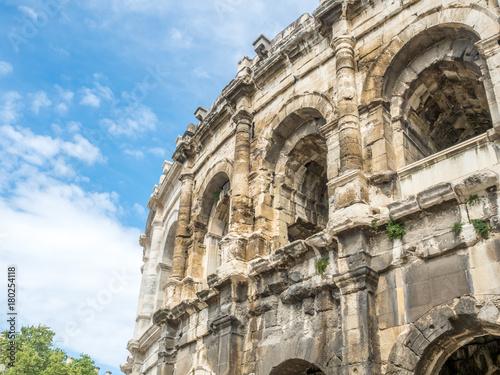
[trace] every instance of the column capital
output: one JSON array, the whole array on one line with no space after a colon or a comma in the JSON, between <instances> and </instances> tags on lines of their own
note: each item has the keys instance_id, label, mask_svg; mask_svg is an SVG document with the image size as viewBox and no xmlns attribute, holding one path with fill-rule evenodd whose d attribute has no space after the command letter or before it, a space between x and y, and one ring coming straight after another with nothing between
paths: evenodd
<instances>
[{"instance_id":1,"label":"column capital","mask_svg":"<svg viewBox=\"0 0 500 375\"><path fill-rule=\"evenodd\" d=\"M188 182L189 181L193 181L194 179L194 174L190 172L186 172L181 175L179 179L180 179L180 181L184 183L184 181Z\"/></svg>"},{"instance_id":2,"label":"column capital","mask_svg":"<svg viewBox=\"0 0 500 375\"><path fill-rule=\"evenodd\" d=\"M250 125L253 120L253 113L251 113L248 109L242 108L235 112L233 116L233 121L238 124L241 123L247 123Z\"/></svg>"},{"instance_id":3,"label":"column capital","mask_svg":"<svg viewBox=\"0 0 500 375\"><path fill-rule=\"evenodd\" d=\"M327 123L320 127L320 132L327 137L327 138L333 134L336 129L338 129L338 119L336 119L332 121L328 123Z\"/></svg>"},{"instance_id":4,"label":"column capital","mask_svg":"<svg viewBox=\"0 0 500 375\"><path fill-rule=\"evenodd\" d=\"M332 46L334 49L336 54L337 53L343 49L349 49L350 51L354 51L354 48L357 42L355 37L351 35L341 35L333 38L332 42Z\"/></svg>"},{"instance_id":5,"label":"column capital","mask_svg":"<svg viewBox=\"0 0 500 375\"><path fill-rule=\"evenodd\" d=\"M343 296L344 295L351 294L359 291L366 290L373 292L375 292L378 284L379 274L368 266L363 266L358 268L341 275L334 277L334 281L340 289Z\"/></svg>"},{"instance_id":6,"label":"column capital","mask_svg":"<svg viewBox=\"0 0 500 375\"><path fill-rule=\"evenodd\" d=\"M500 53L500 33L479 41L475 43L475 45L483 58L487 59Z\"/></svg>"}]
</instances>

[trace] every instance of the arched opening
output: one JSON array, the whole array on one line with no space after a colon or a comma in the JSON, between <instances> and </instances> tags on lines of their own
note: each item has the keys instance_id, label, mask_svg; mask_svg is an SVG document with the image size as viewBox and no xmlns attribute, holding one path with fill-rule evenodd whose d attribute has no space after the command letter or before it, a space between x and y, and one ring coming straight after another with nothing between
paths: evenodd
<instances>
[{"instance_id":1,"label":"arched opening","mask_svg":"<svg viewBox=\"0 0 500 375\"><path fill-rule=\"evenodd\" d=\"M490 335L478 337L460 348L448 357L438 374L441 375L500 375L500 337Z\"/></svg>"},{"instance_id":2,"label":"arched opening","mask_svg":"<svg viewBox=\"0 0 500 375\"><path fill-rule=\"evenodd\" d=\"M328 221L328 204L326 158L327 153L325 140L319 135L315 134L302 138L289 153L285 167L285 183L283 187L284 193L290 196L288 231L288 238L289 242L307 238L325 228Z\"/></svg>"},{"instance_id":3,"label":"arched opening","mask_svg":"<svg viewBox=\"0 0 500 375\"><path fill-rule=\"evenodd\" d=\"M203 243L205 250L204 264L206 277L216 272L217 268L221 265L222 259L221 249L219 244L222 238L227 235L229 226L230 198L229 194L230 190L230 182L228 176L224 173L218 173L207 186L207 188L203 196L202 208L202 218L207 227L203 237Z\"/></svg>"},{"instance_id":4,"label":"arched opening","mask_svg":"<svg viewBox=\"0 0 500 375\"><path fill-rule=\"evenodd\" d=\"M171 273L172 265L173 254L175 242L175 238L177 226L177 220L171 224L167 234L163 242L162 252L161 256L160 261L157 266L157 288L156 309L161 307L165 300L165 291L167 283Z\"/></svg>"},{"instance_id":5,"label":"arched opening","mask_svg":"<svg viewBox=\"0 0 500 375\"><path fill-rule=\"evenodd\" d=\"M265 159L269 164L269 169L274 171L272 205L274 210L276 248L297 240L303 240L321 231L326 227L328 220L327 161L327 150L326 141L319 129L326 121L319 111L313 108L303 108L286 116L279 124L274 131L271 138L272 144L267 153Z\"/></svg>"},{"instance_id":6,"label":"arched opening","mask_svg":"<svg viewBox=\"0 0 500 375\"><path fill-rule=\"evenodd\" d=\"M273 368L269 375L324 375L324 372L316 366L304 360L298 359L290 359Z\"/></svg>"},{"instance_id":7,"label":"arched opening","mask_svg":"<svg viewBox=\"0 0 500 375\"><path fill-rule=\"evenodd\" d=\"M473 32L457 25L435 26L414 37L395 57L385 75L385 91L386 99L391 102L391 114L395 135L395 146L400 168L484 133L493 126L490 106L495 105L486 64L474 44L479 39Z\"/></svg>"},{"instance_id":8,"label":"arched opening","mask_svg":"<svg viewBox=\"0 0 500 375\"><path fill-rule=\"evenodd\" d=\"M168 265L171 265L173 257L174 246L175 244L175 238L177 227L177 221L173 222L175 223L172 223L167 234L165 242L163 249L162 260L162 262Z\"/></svg>"}]
</instances>

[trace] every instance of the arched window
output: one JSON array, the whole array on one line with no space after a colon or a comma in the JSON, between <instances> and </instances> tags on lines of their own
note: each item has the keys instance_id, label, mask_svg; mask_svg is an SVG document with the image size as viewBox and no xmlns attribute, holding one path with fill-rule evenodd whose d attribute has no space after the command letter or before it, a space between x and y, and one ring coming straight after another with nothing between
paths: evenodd
<instances>
[{"instance_id":1,"label":"arched window","mask_svg":"<svg viewBox=\"0 0 500 375\"><path fill-rule=\"evenodd\" d=\"M476 338L450 355L440 370L438 375L466 375L470 374L481 375L500 375L500 337L489 335Z\"/></svg>"},{"instance_id":2,"label":"arched window","mask_svg":"<svg viewBox=\"0 0 500 375\"><path fill-rule=\"evenodd\" d=\"M167 234L163 242L162 252L161 256L160 261L157 266L157 295L155 305L156 303L155 310L161 307L165 300L165 288L171 273L172 265L173 254L175 242L175 238L177 226L177 220L171 224Z\"/></svg>"},{"instance_id":3,"label":"arched window","mask_svg":"<svg viewBox=\"0 0 500 375\"><path fill-rule=\"evenodd\" d=\"M230 201L229 196L230 184L228 179L220 188L215 190L211 198L213 200L208 221L207 231L204 242L206 249L206 276L213 274L221 264L221 253L219 243L222 238L228 233L229 219L229 211Z\"/></svg>"},{"instance_id":4,"label":"arched window","mask_svg":"<svg viewBox=\"0 0 500 375\"><path fill-rule=\"evenodd\" d=\"M398 157L398 167L402 167L484 133L492 126L492 118L490 113L491 93L487 66L474 44L479 39L473 32L462 27L436 26L416 36L405 45L393 60L385 76L385 96L391 103L391 113L395 140L394 143Z\"/></svg>"}]
</instances>

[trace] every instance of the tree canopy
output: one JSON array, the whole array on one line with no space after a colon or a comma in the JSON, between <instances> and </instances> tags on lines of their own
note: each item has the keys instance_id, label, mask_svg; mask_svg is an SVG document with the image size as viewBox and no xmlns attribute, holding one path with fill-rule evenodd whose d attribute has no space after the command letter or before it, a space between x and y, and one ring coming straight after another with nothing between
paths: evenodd
<instances>
[{"instance_id":1,"label":"tree canopy","mask_svg":"<svg viewBox=\"0 0 500 375\"><path fill-rule=\"evenodd\" d=\"M0 364L4 364L6 367L5 375L96 375L94 361L87 355L82 354L79 358L67 363L68 355L62 350L55 347L53 341L55 334L49 327L40 325L34 326L22 327L14 340L16 348L16 354L14 366L10 366L9 356L10 342L8 338L8 332L3 332L0 337Z\"/></svg>"}]
</instances>

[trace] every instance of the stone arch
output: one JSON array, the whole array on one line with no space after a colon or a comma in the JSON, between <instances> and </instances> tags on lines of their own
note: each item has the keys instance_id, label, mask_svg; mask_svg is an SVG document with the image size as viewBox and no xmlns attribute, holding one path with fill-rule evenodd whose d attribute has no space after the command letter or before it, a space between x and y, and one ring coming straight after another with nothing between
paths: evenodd
<instances>
[{"instance_id":1,"label":"stone arch","mask_svg":"<svg viewBox=\"0 0 500 375\"><path fill-rule=\"evenodd\" d=\"M317 123L319 121L318 125L331 122L335 119L336 115L335 107L331 98L325 94L314 92L292 96L271 119L268 125L260 137L264 145L263 150L263 158L274 165L278 158L276 154L286 140L298 127L307 122Z\"/></svg>"},{"instance_id":2,"label":"stone arch","mask_svg":"<svg viewBox=\"0 0 500 375\"><path fill-rule=\"evenodd\" d=\"M425 375L438 375L442 367L450 355L476 338L491 335L500 337L500 325L498 320L500 312L492 301L480 302L471 296L465 296L436 307L425 314L412 324L399 336L394 345L389 356L386 375L406 374Z\"/></svg>"},{"instance_id":3,"label":"stone arch","mask_svg":"<svg viewBox=\"0 0 500 375\"><path fill-rule=\"evenodd\" d=\"M360 101L360 105L366 105L375 100L382 99L384 84L383 78L392 63L394 58L400 51L415 35L420 34L426 31L429 25L442 26L451 25L455 25L467 30L476 35L478 40L483 40L493 36L500 32L500 26L494 13L490 10L478 5L454 4L452 8L448 8L442 9L442 6L437 6L418 19L414 20L406 27L399 32L379 54L375 59L368 72L363 87L363 94Z\"/></svg>"},{"instance_id":4,"label":"stone arch","mask_svg":"<svg viewBox=\"0 0 500 375\"><path fill-rule=\"evenodd\" d=\"M230 180L233 174L233 164L230 160L226 159L222 159L214 164L207 172L203 177L203 181L197 188L195 193L195 197L200 197L206 190L208 185L217 174L222 173L226 174Z\"/></svg>"},{"instance_id":5,"label":"stone arch","mask_svg":"<svg viewBox=\"0 0 500 375\"><path fill-rule=\"evenodd\" d=\"M177 210L174 210L169 216L166 222L164 234L160 248L159 259L157 267L157 278L156 282L157 288L155 306L156 309L160 308L165 301L165 290L172 271L172 267L174 250L177 227Z\"/></svg>"},{"instance_id":6,"label":"stone arch","mask_svg":"<svg viewBox=\"0 0 500 375\"><path fill-rule=\"evenodd\" d=\"M300 359L290 359L283 362L277 366L272 369L269 375L324 375L325 373L317 366L307 361Z\"/></svg>"},{"instance_id":7,"label":"stone arch","mask_svg":"<svg viewBox=\"0 0 500 375\"><path fill-rule=\"evenodd\" d=\"M209 369L203 366L195 366L197 367L193 367L189 370L188 375L215 375L215 373Z\"/></svg>"},{"instance_id":8,"label":"stone arch","mask_svg":"<svg viewBox=\"0 0 500 375\"><path fill-rule=\"evenodd\" d=\"M327 145L325 136L321 133L320 128L333 116L333 105L326 109L325 98L314 94L293 97L275 116L266 132L271 135L265 150L264 158L268 170L274 174L274 195L280 203L272 208L281 211L282 215L275 215L272 225L277 247L283 246L290 242L301 239L305 239L325 228L328 221L328 197L327 184L328 178ZM316 105L319 100L323 105ZM326 113L328 120L322 112Z\"/></svg>"},{"instance_id":9,"label":"stone arch","mask_svg":"<svg viewBox=\"0 0 500 375\"><path fill-rule=\"evenodd\" d=\"M168 229L164 233L164 237L161 245L162 253L161 262L171 265L173 257L173 251L175 242L175 238L177 225L177 219L178 211L174 210L169 216L169 218L164 227Z\"/></svg>"},{"instance_id":10,"label":"stone arch","mask_svg":"<svg viewBox=\"0 0 500 375\"><path fill-rule=\"evenodd\" d=\"M499 112L487 64L480 54L475 44L484 36L489 37L492 31L473 23L464 9L470 9L470 13L478 17L478 8L462 8L451 14L448 9L433 12L405 28L385 49L376 61L375 66L368 75L366 86L366 94L363 98L365 105L369 99L378 98L389 105L392 128L388 141L392 144L396 170L486 132L498 118ZM483 16L485 24L489 24L488 18ZM377 85L370 88L370 82ZM499 30L498 25L492 28ZM369 80L377 76L375 81ZM436 16L440 22L436 23Z\"/></svg>"}]
</instances>

